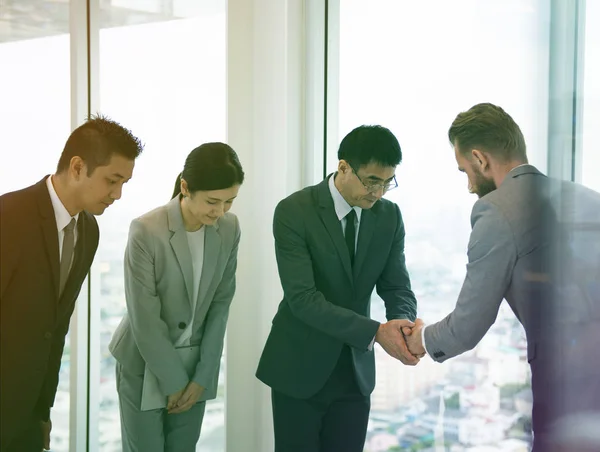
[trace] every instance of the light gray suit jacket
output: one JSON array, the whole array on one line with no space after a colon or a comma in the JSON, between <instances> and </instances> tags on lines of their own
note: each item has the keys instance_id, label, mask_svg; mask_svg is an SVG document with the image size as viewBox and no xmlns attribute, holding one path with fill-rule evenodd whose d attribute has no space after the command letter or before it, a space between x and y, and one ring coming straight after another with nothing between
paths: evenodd
<instances>
[{"instance_id":1,"label":"light gray suit jacket","mask_svg":"<svg viewBox=\"0 0 600 452\"><path fill-rule=\"evenodd\" d=\"M441 362L474 348L495 321L501 301L505 299L526 330L530 359L536 344L543 340L548 327L600 319L600 308L597 303L598 291L598 273L600 262L600 195L580 185L548 178L531 165L525 165L512 170L498 189L479 199L473 207L471 218L472 230L469 242L467 272L455 309L444 320L426 327L425 340L428 351L434 360ZM577 288L577 296L572 296L568 304L556 298Z\"/></svg>"},{"instance_id":2,"label":"light gray suit jacket","mask_svg":"<svg viewBox=\"0 0 600 452\"><path fill-rule=\"evenodd\" d=\"M426 327L424 337L427 351L434 360L441 362L474 348L496 319L500 304L505 298L524 328L527 336L527 357L532 369L534 404L534 430L538 433L544 430L552 419L565 412L600 409L600 347L595 346L600 340L600 195L580 185L548 178L530 164L513 169L498 188L476 202L471 215L472 231L468 247L467 273L455 308L444 320ZM558 398L557 393L570 396Z\"/></svg>"},{"instance_id":3,"label":"light gray suit jacket","mask_svg":"<svg viewBox=\"0 0 600 452\"><path fill-rule=\"evenodd\" d=\"M200 400L208 400L216 397L220 364L229 309L235 290L235 277L240 230L237 217L229 212L213 226L206 226L204 259L191 341L191 345L200 345L200 358L193 376L188 376L174 345L192 317L193 275L192 261L178 197L168 203L132 221L125 256L125 285L127 313L113 335L109 349L116 359L128 372L139 375L143 374L146 364L155 375L165 396L183 389L191 379L206 389Z\"/></svg>"}]
</instances>

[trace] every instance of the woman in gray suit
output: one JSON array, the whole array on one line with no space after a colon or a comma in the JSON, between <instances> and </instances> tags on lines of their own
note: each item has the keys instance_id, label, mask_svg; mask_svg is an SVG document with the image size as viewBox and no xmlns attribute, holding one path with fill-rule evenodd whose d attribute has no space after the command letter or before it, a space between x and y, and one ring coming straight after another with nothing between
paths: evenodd
<instances>
[{"instance_id":1,"label":"woman in gray suit","mask_svg":"<svg viewBox=\"0 0 600 452\"><path fill-rule=\"evenodd\" d=\"M193 150L187 157L183 171L178 177L172 201L132 221L124 260L127 313L112 338L109 349L117 361L117 389L119 397L123 452L193 452L198 440L205 408L205 401L216 397L220 363L229 308L235 291L235 277L240 230L237 216L228 212L244 179L242 167L234 150L224 143L206 143Z\"/></svg>"}]
</instances>

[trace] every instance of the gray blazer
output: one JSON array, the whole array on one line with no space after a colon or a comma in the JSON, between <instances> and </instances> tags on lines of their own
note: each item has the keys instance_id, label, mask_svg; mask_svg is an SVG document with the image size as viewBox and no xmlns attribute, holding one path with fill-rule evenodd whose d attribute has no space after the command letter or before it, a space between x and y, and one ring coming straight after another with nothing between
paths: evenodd
<instances>
[{"instance_id":1,"label":"gray blazer","mask_svg":"<svg viewBox=\"0 0 600 452\"><path fill-rule=\"evenodd\" d=\"M533 424L537 439L554 418L565 413L600 409L600 348L595 345L600 342L600 195L580 185L548 178L529 164L512 170L498 189L479 199L474 205L471 218L472 230L468 247L468 260L466 277L455 308L444 320L426 327L424 334L426 348L434 360L441 362L474 348L494 322L501 302L505 298L524 328L527 336L527 358L531 366L534 411Z\"/></svg>"},{"instance_id":2,"label":"gray blazer","mask_svg":"<svg viewBox=\"0 0 600 452\"><path fill-rule=\"evenodd\" d=\"M181 390L191 380L206 388L200 400L208 400L216 397L220 364L229 309L235 290L235 277L240 230L237 217L229 212L213 226L206 226L205 239L204 262L197 302L191 345L201 345L200 358L193 377L188 376L174 345L192 317L193 275L192 259L183 222L178 196L168 203L132 221L125 256L125 285L127 313L113 335L109 349L116 359L128 372L139 375L143 374L146 364L156 376L165 396Z\"/></svg>"}]
</instances>

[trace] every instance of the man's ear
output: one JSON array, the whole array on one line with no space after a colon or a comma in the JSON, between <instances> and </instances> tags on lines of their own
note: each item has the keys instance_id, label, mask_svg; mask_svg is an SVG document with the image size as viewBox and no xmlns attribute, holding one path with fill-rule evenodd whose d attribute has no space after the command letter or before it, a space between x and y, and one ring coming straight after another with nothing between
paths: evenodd
<instances>
[{"instance_id":1,"label":"man's ear","mask_svg":"<svg viewBox=\"0 0 600 452\"><path fill-rule=\"evenodd\" d=\"M480 170L484 171L489 168L490 164L489 160L486 154L477 149L473 149L471 152L472 156L472 160L473 164L477 165Z\"/></svg>"},{"instance_id":2,"label":"man's ear","mask_svg":"<svg viewBox=\"0 0 600 452\"><path fill-rule=\"evenodd\" d=\"M350 170L350 166L347 161L343 160L339 160L338 165L338 172L342 174L344 174Z\"/></svg>"},{"instance_id":3,"label":"man's ear","mask_svg":"<svg viewBox=\"0 0 600 452\"><path fill-rule=\"evenodd\" d=\"M79 156L75 156L70 160L69 169L75 180L79 180L79 178L83 175L86 170L86 165L84 161Z\"/></svg>"}]
</instances>

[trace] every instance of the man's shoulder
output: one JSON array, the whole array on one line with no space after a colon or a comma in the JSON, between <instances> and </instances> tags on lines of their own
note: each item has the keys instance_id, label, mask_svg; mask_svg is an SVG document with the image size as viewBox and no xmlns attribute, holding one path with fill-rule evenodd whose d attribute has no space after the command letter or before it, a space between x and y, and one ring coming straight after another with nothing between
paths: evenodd
<instances>
[{"instance_id":1,"label":"man's shoulder","mask_svg":"<svg viewBox=\"0 0 600 452\"><path fill-rule=\"evenodd\" d=\"M0 199L3 205L12 205L10 204L28 199L34 199L36 193L40 187L39 182L24 188L6 193L0 196Z\"/></svg>"},{"instance_id":2,"label":"man's shoulder","mask_svg":"<svg viewBox=\"0 0 600 452\"><path fill-rule=\"evenodd\" d=\"M30 219L31 214L36 211L36 203L37 191L39 191L39 184L35 184L28 187L18 190L6 193L0 196L0 214L5 222L10 219L15 220L26 219ZM14 213L19 215L11 215Z\"/></svg>"},{"instance_id":3,"label":"man's shoulder","mask_svg":"<svg viewBox=\"0 0 600 452\"><path fill-rule=\"evenodd\" d=\"M484 214L489 215L494 215L499 214L509 217L518 216L524 205L531 204L538 204L542 197L542 191L547 185L547 177L534 174L523 174L516 178L509 179L503 183L497 188L479 199L474 203L472 211L472 217Z\"/></svg>"},{"instance_id":4,"label":"man's shoulder","mask_svg":"<svg viewBox=\"0 0 600 452\"><path fill-rule=\"evenodd\" d=\"M300 189L289 195L283 199L278 203L277 210L286 210L295 208L300 209L308 207L314 207L318 201L318 196L317 194L321 184L317 184Z\"/></svg>"},{"instance_id":5,"label":"man's shoulder","mask_svg":"<svg viewBox=\"0 0 600 452\"><path fill-rule=\"evenodd\" d=\"M382 198L373 206L372 210L379 215L386 215L397 216L399 211L399 206L395 203L387 199Z\"/></svg>"},{"instance_id":6,"label":"man's shoulder","mask_svg":"<svg viewBox=\"0 0 600 452\"><path fill-rule=\"evenodd\" d=\"M505 230L509 228L517 237L539 227L545 222L552 218L552 204L550 200L553 192L556 188L556 184L549 178L539 173L527 173L515 178L508 183L504 183L495 190L476 201L473 207L471 215L471 223L473 227L476 223L485 219L491 227Z\"/></svg>"}]
</instances>

